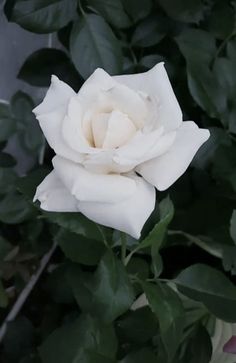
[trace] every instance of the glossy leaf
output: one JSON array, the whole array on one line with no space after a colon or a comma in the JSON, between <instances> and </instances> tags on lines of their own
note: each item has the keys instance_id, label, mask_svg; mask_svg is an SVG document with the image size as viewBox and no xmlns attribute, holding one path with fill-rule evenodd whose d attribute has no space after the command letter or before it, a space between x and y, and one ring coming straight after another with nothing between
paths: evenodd
<instances>
[{"instance_id":1,"label":"glossy leaf","mask_svg":"<svg viewBox=\"0 0 236 363\"><path fill-rule=\"evenodd\" d=\"M91 75L96 68L100 67L106 70L110 74L119 74L122 67L122 62L120 45L112 31L102 17L94 14L84 14L84 16L78 20L75 24L72 31L70 41L70 50L72 59L78 71L83 77L85 79Z\"/></svg>"},{"instance_id":2,"label":"glossy leaf","mask_svg":"<svg viewBox=\"0 0 236 363\"><path fill-rule=\"evenodd\" d=\"M37 33L50 33L54 31L58 30L64 26L75 17L77 4L76 0L30 0L31 1L23 0L17 0L14 6L11 16L11 20L15 22L24 28L30 31Z\"/></svg>"},{"instance_id":3,"label":"glossy leaf","mask_svg":"<svg viewBox=\"0 0 236 363\"><path fill-rule=\"evenodd\" d=\"M236 322L236 313L235 309L236 297L236 288L231 281L226 278L223 273L209 266L201 264L195 264L182 271L175 279L174 281L177 285L179 290L184 294L195 300L203 302L208 309L216 316L220 319L231 322Z\"/></svg>"},{"instance_id":4,"label":"glossy leaf","mask_svg":"<svg viewBox=\"0 0 236 363\"><path fill-rule=\"evenodd\" d=\"M69 323L54 331L40 347L40 355L43 363L72 363L76 362L87 363L115 363L114 358L116 353L117 345L115 334L112 326L102 324L88 315L81 315L80 317L71 323Z\"/></svg>"},{"instance_id":5,"label":"glossy leaf","mask_svg":"<svg viewBox=\"0 0 236 363\"><path fill-rule=\"evenodd\" d=\"M83 312L88 312L94 316L99 316L100 319L105 322L111 322L119 316L127 311L131 305L134 299L134 292L127 273L122 263L109 250L101 260L96 271L93 275L82 273L75 265L69 273L69 280L73 289L75 297Z\"/></svg>"}]
</instances>

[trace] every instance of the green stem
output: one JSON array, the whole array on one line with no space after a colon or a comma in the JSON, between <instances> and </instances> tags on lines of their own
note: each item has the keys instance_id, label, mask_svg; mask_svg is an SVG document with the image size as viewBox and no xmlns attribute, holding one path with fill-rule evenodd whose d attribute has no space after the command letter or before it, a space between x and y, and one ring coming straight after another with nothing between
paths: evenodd
<instances>
[{"instance_id":1,"label":"green stem","mask_svg":"<svg viewBox=\"0 0 236 363\"><path fill-rule=\"evenodd\" d=\"M84 12L83 8L81 4L81 0L79 0L78 3L78 5L82 15L85 16L85 10Z\"/></svg>"},{"instance_id":2,"label":"green stem","mask_svg":"<svg viewBox=\"0 0 236 363\"><path fill-rule=\"evenodd\" d=\"M121 259L124 265L126 265L126 246L127 242L126 235L124 232L121 232Z\"/></svg>"}]
</instances>

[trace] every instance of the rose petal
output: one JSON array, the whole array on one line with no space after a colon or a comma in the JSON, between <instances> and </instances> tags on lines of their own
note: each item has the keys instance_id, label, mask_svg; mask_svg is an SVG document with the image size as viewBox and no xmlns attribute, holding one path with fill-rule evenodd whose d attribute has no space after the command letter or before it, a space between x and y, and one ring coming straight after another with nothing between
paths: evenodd
<instances>
[{"instance_id":1,"label":"rose petal","mask_svg":"<svg viewBox=\"0 0 236 363\"><path fill-rule=\"evenodd\" d=\"M54 150L58 155L68 158L76 162L82 161L83 159L81 155L76 152L68 145L64 141L61 134L62 122L66 114L68 105L70 98L74 96L75 92L66 84L58 79L56 76L52 76L52 79L50 87L42 103L33 110L39 122L41 128L49 144Z\"/></svg>"},{"instance_id":2,"label":"rose petal","mask_svg":"<svg viewBox=\"0 0 236 363\"><path fill-rule=\"evenodd\" d=\"M68 100L76 94L72 88L68 85L62 81L58 79L59 78L54 75L52 75L51 80L51 84L42 103L37 106L33 110L36 116L52 112L53 111L59 107L60 108L61 106L65 106L65 110L67 108Z\"/></svg>"},{"instance_id":3,"label":"rose petal","mask_svg":"<svg viewBox=\"0 0 236 363\"><path fill-rule=\"evenodd\" d=\"M161 156L145 162L137 167L137 171L150 183L155 186L159 190L164 190L170 187L186 170L197 151L204 142L209 138L210 134L207 129L201 129L192 121L182 122L181 127L177 131L176 138L170 150Z\"/></svg>"},{"instance_id":4,"label":"rose petal","mask_svg":"<svg viewBox=\"0 0 236 363\"><path fill-rule=\"evenodd\" d=\"M214 334L212 338L212 352L213 350L212 357L210 363L232 363L236 362L235 357L235 355L228 353L223 351L224 347L227 342L232 336L232 335L236 335L236 324L228 323L223 321L219 319L216 319L215 329Z\"/></svg>"},{"instance_id":5,"label":"rose petal","mask_svg":"<svg viewBox=\"0 0 236 363\"><path fill-rule=\"evenodd\" d=\"M155 188L153 187L142 178L135 175L134 174L133 179L136 183L136 192L129 198L117 203L109 203L79 202L79 207L81 212L90 219L98 223L127 233L137 239L140 237L141 231L144 224L154 209L155 203Z\"/></svg>"},{"instance_id":6,"label":"rose petal","mask_svg":"<svg viewBox=\"0 0 236 363\"><path fill-rule=\"evenodd\" d=\"M55 171L53 170L42 182L37 188L34 198L34 201L39 200L41 209L48 211L63 212L78 212L78 202L68 191L57 176Z\"/></svg>"},{"instance_id":7,"label":"rose petal","mask_svg":"<svg viewBox=\"0 0 236 363\"><path fill-rule=\"evenodd\" d=\"M53 165L59 177L65 186L78 200L83 201L93 202L116 203L128 198L133 195L136 191L137 186L134 180L127 176L108 174L108 175L91 173L82 166L69 161L60 157L56 156L53 159Z\"/></svg>"},{"instance_id":8,"label":"rose petal","mask_svg":"<svg viewBox=\"0 0 236 363\"><path fill-rule=\"evenodd\" d=\"M136 128L132 122L128 117L127 115L119 111L113 111L110 115L108 122L107 128L103 144L103 148L108 149L114 149L119 147L127 143L132 137L136 132Z\"/></svg>"},{"instance_id":9,"label":"rose petal","mask_svg":"<svg viewBox=\"0 0 236 363\"><path fill-rule=\"evenodd\" d=\"M148 94L151 98L155 105L157 110L156 117L155 121L158 126L163 125L166 131L174 130L181 125L182 119L182 112L171 85L166 71L163 63L159 63L154 67L150 70L144 73L128 75L114 76L113 78L117 81L137 91L142 91Z\"/></svg>"}]
</instances>

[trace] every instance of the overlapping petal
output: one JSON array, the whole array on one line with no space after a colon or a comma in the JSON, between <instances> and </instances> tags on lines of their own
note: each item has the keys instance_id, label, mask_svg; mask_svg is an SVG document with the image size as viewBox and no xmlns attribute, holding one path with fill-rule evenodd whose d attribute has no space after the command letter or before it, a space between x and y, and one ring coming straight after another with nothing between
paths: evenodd
<instances>
[{"instance_id":1,"label":"overlapping petal","mask_svg":"<svg viewBox=\"0 0 236 363\"><path fill-rule=\"evenodd\" d=\"M187 121L182 123L181 127L177 131L175 140L169 151L159 157L147 161L137 167L137 171L150 183L155 186L159 190L164 190L170 187L186 170L200 146L208 139L210 135L208 130L199 128L193 121Z\"/></svg>"},{"instance_id":2,"label":"overlapping petal","mask_svg":"<svg viewBox=\"0 0 236 363\"><path fill-rule=\"evenodd\" d=\"M57 174L65 186L71 193L74 196L80 201L96 202L113 203L117 203L129 198L136 193L137 185L134 179L124 175L106 174L99 174L91 173L82 166L73 162L67 160L56 155L53 159L53 165Z\"/></svg>"},{"instance_id":3,"label":"overlapping petal","mask_svg":"<svg viewBox=\"0 0 236 363\"><path fill-rule=\"evenodd\" d=\"M39 122L43 132L49 144L54 150L57 154L77 162L81 162L83 158L80 154L74 151L70 146L66 144L62 136L62 122L66 115L68 105L70 98L74 96L75 92L65 83L59 80L56 76L52 76L51 85L42 103L33 110Z\"/></svg>"},{"instance_id":4,"label":"overlapping petal","mask_svg":"<svg viewBox=\"0 0 236 363\"><path fill-rule=\"evenodd\" d=\"M147 94L148 94L152 101L154 102L156 110L156 119L154 120L157 126L163 125L166 132L169 131L174 130L180 126L182 121L182 112L171 85L166 71L163 63L159 63L150 70L144 73L128 75L115 76L114 79L123 84L137 91L141 90Z\"/></svg>"},{"instance_id":5,"label":"overlapping petal","mask_svg":"<svg viewBox=\"0 0 236 363\"><path fill-rule=\"evenodd\" d=\"M141 231L144 224L153 210L155 205L155 188L145 181L143 178L133 175L133 179L137 185L135 193L129 198L117 203L79 202L80 211L89 218L98 223L127 233L137 239L140 237Z\"/></svg>"},{"instance_id":6,"label":"overlapping petal","mask_svg":"<svg viewBox=\"0 0 236 363\"><path fill-rule=\"evenodd\" d=\"M56 174L57 173L53 170L42 182L37 188L34 198L34 201L39 200L41 209L48 211L63 212L78 212L78 203L76 199L65 187Z\"/></svg>"}]
</instances>

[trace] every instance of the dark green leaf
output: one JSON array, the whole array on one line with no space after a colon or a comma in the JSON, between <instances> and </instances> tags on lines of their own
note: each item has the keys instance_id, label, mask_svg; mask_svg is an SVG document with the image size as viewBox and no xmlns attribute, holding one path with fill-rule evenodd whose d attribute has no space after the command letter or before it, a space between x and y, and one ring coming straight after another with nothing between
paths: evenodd
<instances>
[{"instance_id":1,"label":"dark green leaf","mask_svg":"<svg viewBox=\"0 0 236 363\"><path fill-rule=\"evenodd\" d=\"M17 23L24 28L30 31L37 33L50 33L54 31L58 30L67 24L71 20L75 17L77 4L76 0L29 0L17 0L15 5L11 16L11 20Z\"/></svg>"},{"instance_id":2,"label":"dark green leaf","mask_svg":"<svg viewBox=\"0 0 236 363\"><path fill-rule=\"evenodd\" d=\"M199 325L197 325L195 329L193 331L191 335L189 340L187 340L186 345L186 350L184 359L183 363L190 363L188 362L195 363L209 363L211 359L212 353L212 346L211 339L207 331L203 326Z\"/></svg>"},{"instance_id":3,"label":"dark green leaf","mask_svg":"<svg viewBox=\"0 0 236 363\"><path fill-rule=\"evenodd\" d=\"M120 333L126 340L140 344L143 344L149 340L155 335L157 334L158 330L158 323L155 315L151 312L150 308L146 306L147 307L140 308L134 311L132 311L118 322L118 326Z\"/></svg>"},{"instance_id":4,"label":"dark green leaf","mask_svg":"<svg viewBox=\"0 0 236 363\"><path fill-rule=\"evenodd\" d=\"M7 307L8 303L8 296L4 288L1 279L0 281L0 307L3 308Z\"/></svg>"},{"instance_id":5,"label":"dark green leaf","mask_svg":"<svg viewBox=\"0 0 236 363\"><path fill-rule=\"evenodd\" d=\"M13 156L9 154L4 152L0 152L0 168L5 168L12 167L16 165L16 161L13 157Z\"/></svg>"},{"instance_id":6,"label":"dark green leaf","mask_svg":"<svg viewBox=\"0 0 236 363\"><path fill-rule=\"evenodd\" d=\"M74 26L71 34L70 45L71 57L78 71L85 79L89 77L94 70L99 67L103 68L110 74L119 74L122 68L122 62L120 45L109 26L106 23L102 17L92 14L85 14Z\"/></svg>"},{"instance_id":7,"label":"dark green leaf","mask_svg":"<svg viewBox=\"0 0 236 363\"><path fill-rule=\"evenodd\" d=\"M1 236L0 237L0 262L4 260L4 259L13 248L12 246L6 239Z\"/></svg>"},{"instance_id":8,"label":"dark green leaf","mask_svg":"<svg viewBox=\"0 0 236 363\"><path fill-rule=\"evenodd\" d=\"M214 7L211 11L208 22L208 30L218 38L223 40L229 36L232 32L234 28L234 26L235 16L233 8L230 3L228 3L224 1L215 1Z\"/></svg>"},{"instance_id":9,"label":"dark green leaf","mask_svg":"<svg viewBox=\"0 0 236 363\"><path fill-rule=\"evenodd\" d=\"M5 195L6 193L10 193L11 191L15 189L15 182L17 178L16 174L14 170L9 168L0 168L0 194Z\"/></svg>"},{"instance_id":10,"label":"dark green leaf","mask_svg":"<svg viewBox=\"0 0 236 363\"><path fill-rule=\"evenodd\" d=\"M95 10L101 15L110 23L116 27L120 28L124 28L130 25L130 21L127 15L124 10L123 5L121 0L87 0L88 6Z\"/></svg>"},{"instance_id":11,"label":"dark green leaf","mask_svg":"<svg viewBox=\"0 0 236 363\"><path fill-rule=\"evenodd\" d=\"M182 271L176 278L174 281L177 285L180 292L195 300L203 302L208 309L215 315L222 320L234 322L236 321L236 312L235 308L236 298L236 287L219 271L209 266L201 264L195 264Z\"/></svg>"},{"instance_id":12,"label":"dark green leaf","mask_svg":"<svg viewBox=\"0 0 236 363\"><path fill-rule=\"evenodd\" d=\"M159 3L163 8L167 14L175 20L190 23L197 23L201 20L203 19L204 5L202 0L175 0L174 2L171 0L158 0Z\"/></svg>"},{"instance_id":13,"label":"dark green leaf","mask_svg":"<svg viewBox=\"0 0 236 363\"><path fill-rule=\"evenodd\" d=\"M197 64L195 63L188 66L187 72L188 78L188 86L192 96L196 102L201 108L207 112L210 117L222 118L220 116L225 114L226 108L226 95L222 90L219 81L214 77L213 73L209 71L206 64Z\"/></svg>"},{"instance_id":14,"label":"dark green leaf","mask_svg":"<svg viewBox=\"0 0 236 363\"><path fill-rule=\"evenodd\" d=\"M4 354L6 358L6 362L14 363L18 363L23 357L31 351L33 343L34 337L34 329L32 323L26 317L22 316L17 318L17 319L13 321L8 323L7 328L6 334L4 338L3 345Z\"/></svg>"},{"instance_id":15,"label":"dark green leaf","mask_svg":"<svg viewBox=\"0 0 236 363\"><path fill-rule=\"evenodd\" d=\"M11 102L11 106L12 112L16 121L16 125L18 132L18 134L23 143L24 148L29 151L38 152L41 148L43 144L44 140L43 135L38 122L32 112L34 105L33 101L26 93L19 91L12 97Z\"/></svg>"},{"instance_id":16,"label":"dark green leaf","mask_svg":"<svg viewBox=\"0 0 236 363\"><path fill-rule=\"evenodd\" d=\"M152 0L141 1L133 0L123 0L124 7L127 12L130 16L134 22L136 22L144 18L150 13L152 6Z\"/></svg>"},{"instance_id":17,"label":"dark green leaf","mask_svg":"<svg viewBox=\"0 0 236 363\"><path fill-rule=\"evenodd\" d=\"M29 219L32 215L33 211L32 208L26 201L22 196L14 193L13 193L6 195L0 202L0 221L1 221L7 224L17 224Z\"/></svg>"},{"instance_id":18,"label":"dark green leaf","mask_svg":"<svg viewBox=\"0 0 236 363\"><path fill-rule=\"evenodd\" d=\"M153 54L145 56L140 60L139 64L144 67L148 69L149 69L155 66L157 63L162 62L164 61L164 57L160 55L156 54Z\"/></svg>"},{"instance_id":19,"label":"dark green leaf","mask_svg":"<svg viewBox=\"0 0 236 363\"><path fill-rule=\"evenodd\" d=\"M160 204L160 220L154 227L148 235L139 245L139 249L144 248L145 248L154 244L159 249L163 241L166 231L166 230L174 215L174 207L172 201L171 201L168 196L167 198L163 199Z\"/></svg>"},{"instance_id":20,"label":"dark green leaf","mask_svg":"<svg viewBox=\"0 0 236 363\"><path fill-rule=\"evenodd\" d=\"M151 363L157 363L157 358L152 350L148 348L143 348L139 350L128 354L125 358L120 361L120 363L144 363L142 362Z\"/></svg>"},{"instance_id":21,"label":"dark green leaf","mask_svg":"<svg viewBox=\"0 0 236 363\"><path fill-rule=\"evenodd\" d=\"M215 156L215 153L221 143L227 138L227 134L226 133L222 128L215 127L211 127L207 129L210 131L210 137L202 146L197 153L192 162L192 165L197 168L205 170L212 162Z\"/></svg>"},{"instance_id":22,"label":"dark green leaf","mask_svg":"<svg viewBox=\"0 0 236 363\"><path fill-rule=\"evenodd\" d=\"M162 284L152 284L143 282L142 286L148 300L151 309L157 317L159 321L161 337L167 353L169 361L172 360L176 352L181 341L183 332L184 324L184 309L178 294L166 285Z\"/></svg>"},{"instance_id":23,"label":"dark green leaf","mask_svg":"<svg viewBox=\"0 0 236 363\"><path fill-rule=\"evenodd\" d=\"M60 266L56 268L49 274L48 279L47 279L45 284L45 288L55 302L63 304L68 304L73 303L74 299L72 291L66 277L67 270L66 265L60 265Z\"/></svg>"},{"instance_id":24,"label":"dark green leaf","mask_svg":"<svg viewBox=\"0 0 236 363\"><path fill-rule=\"evenodd\" d=\"M83 235L80 235L66 231L62 231L57 237L56 239L58 243L63 251L66 257L70 259L75 262L87 265L94 265L98 263L104 253L105 249L104 243L94 239L84 237Z\"/></svg>"},{"instance_id":25,"label":"dark green leaf","mask_svg":"<svg viewBox=\"0 0 236 363\"><path fill-rule=\"evenodd\" d=\"M188 64L198 63L196 64L202 63L209 64L211 60L212 60L216 53L216 42L214 36L204 30L188 28L182 32L176 39L178 45L182 53L186 60Z\"/></svg>"},{"instance_id":26,"label":"dark green leaf","mask_svg":"<svg viewBox=\"0 0 236 363\"><path fill-rule=\"evenodd\" d=\"M100 318L102 320L106 322L111 322L129 309L134 299L133 289L129 280L129 278L122 263L109 250L100 262L97 270L93 275L83 274L75 265L71 270L69 274L69 280L73 289L75 297L82 310Z\"/></svg>"},{"instance_id":27,"label":"dark green leaf","mask_svg":"<svg viewBox=\"0 0 236 363\"><path fill-rule=\"evenodd\" d=\"M19 72L18 77L19 78L34 86L43 87L49 87L51 80L51 75L56 75L63 81L67 83L73 87L73 88L78 89L82 82L74 66L69 58L66 53L62 51L57 49L47 48L43 48L36 51L29 56L24 63Z\"/></svg>"},{"instance_id":28,"label":"dark green leaf","mask_svg":"<svg viewBox=\"0 0 236 363\"><path fill-rule=\"evenodd\" d=\"M164 30L163 30L161 22L159 22L157 17L153 16L149 16L149 17L140 22L136 28L133 34L131 42L133 46L144 47L149 47L154 45L158 43L164 38L165 34Z\"/></svg>"},{"instance_id":29,"label":"dark green leaf","mask_svg":"<svg viewBox=\"0 0 236 363\"><path fill-rule=\"evenodd\" d=\"M73 322L63 326L52 333L40 347L40 355L43 363L76 363L74 362L83 363L115 363L114 358L116 353L117 345L115 334L112 326L104 325L96 320L87 315L81 315L79 319L77 319Z\"/></svg>"},{"instance_id":30,"label":"dark green leaf","mask_svg":"<svg viewBox=\"0 0 236 363\"><path fill-rule=\"evenodd\" d=\"M97 224L88 219L80 213L60 212L43 212L44 216L48 218L51 222L55 223L61 227L62 227L71 232L73 232L84 237L89 238L96 240L100 240L98 241L104 240L104 237L102 233L102 228L99 228Z\"/></svg>"},{"instance_id":31,"label":"dark green leaf","mask_svg":"<svg viewBox=\"0 0 236 363\"><path fill-rule=\"evenodd\" d=\"M0 102L0 141L8 140L8 139L15 131L15 126L14 121L12 117L10 109L9 104L8 104L4 102Z\"/></svg>"}]
</instances>

